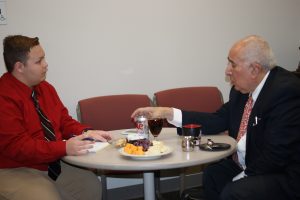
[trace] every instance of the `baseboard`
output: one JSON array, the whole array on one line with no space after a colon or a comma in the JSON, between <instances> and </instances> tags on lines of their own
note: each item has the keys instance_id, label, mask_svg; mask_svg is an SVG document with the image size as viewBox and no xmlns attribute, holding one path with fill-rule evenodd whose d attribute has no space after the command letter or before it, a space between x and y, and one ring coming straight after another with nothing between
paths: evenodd
<instances>
[{"instance_id":1,"label":"baseboard","mask_svg":"<svg viewBox=\"0 0 300 200\"><path fill-rule=\"evenodd\" d=\"M109 189L107 193L108 200L112 200L119 199L126 200L143 197L143 184L136 184L138 185L133 185L119 188ZM180 176L170 177L163 176L160 180L160 192L162 193L166 193L180 190L180 186L181 182ZM201 186L202 184L202 172L198 173L185 175L184 182L185 188L189 188Z\"/></svg>"}]
</instances>

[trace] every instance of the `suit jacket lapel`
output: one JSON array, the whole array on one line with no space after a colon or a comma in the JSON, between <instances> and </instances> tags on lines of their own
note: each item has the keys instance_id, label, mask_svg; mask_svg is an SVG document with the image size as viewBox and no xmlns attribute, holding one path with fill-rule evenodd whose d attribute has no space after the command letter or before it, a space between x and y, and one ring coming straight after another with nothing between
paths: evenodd
<instances>
[{"instance_id":1,"label":"suit jacket lapel","mask_svg":"<svg viewBox=\"0 0 300 200\"><path fill-rule=\"evenodd\" d=\"M246 150L246 156L247 154L248 146L250 145L251 139L253 136L253 134L257 134L255 131L255 127L260 123L262 123L265 111L268 107L268 105L270 102L270 95L269 91L273 91L272 87L277 84L273 84L274 79L274 75L277 71L277 67L276 67L271 70L269 75L265 83L260 92L251 112L248 123L247 131ZM264 136L259 136L262 137Z\"/></svg>"}]
</instances>

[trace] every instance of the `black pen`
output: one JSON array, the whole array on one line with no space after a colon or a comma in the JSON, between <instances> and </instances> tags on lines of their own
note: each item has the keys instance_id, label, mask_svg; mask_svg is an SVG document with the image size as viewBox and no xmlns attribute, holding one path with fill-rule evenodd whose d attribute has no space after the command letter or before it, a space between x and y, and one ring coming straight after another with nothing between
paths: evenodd
<instances>
[{"instance_id":1,"label":"black pen","mask_svg":"<svg viewBox=\"0 0 300 200\"><path fill-rule=\"evenodd\" d=\"M93 138L89 137L81 139L84 141L93 141L91 142L97 141Z\"/></svg>"},{"instance_id":2,"label":"black pen","mask_svg":"<svg viewBox=\"0 0 300 200\"><path fill-rule=\"evenodd\" d=\"M83 141L91 141L93 142L96 141L94 138L88 137L82 139ZM71 137L75 137L80 135L75 135L73 134L73 135L71 135ZM98 141L98 140L97 141Z\"/></svg>"},{"instance_id":3,"label":"black pen","mask_svg":"<svg viewBox=\"0 0 300 200\"><path fill-rule=\"evenodd\" d=\"M86 141L97 142L103 142L101 140L95 139L91 137L85 137L87 138L83 138L82 141ZM75 137L80 135L73 135L70 137Z\"/></svg>"}]
</instances>

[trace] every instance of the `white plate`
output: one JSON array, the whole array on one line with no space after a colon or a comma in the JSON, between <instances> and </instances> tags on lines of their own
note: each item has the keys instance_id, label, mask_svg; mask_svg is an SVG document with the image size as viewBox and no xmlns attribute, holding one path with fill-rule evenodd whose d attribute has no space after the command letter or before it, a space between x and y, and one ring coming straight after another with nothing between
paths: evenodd
<instances>
[{"instance_id":1,"label":"white plate","mask_svg":"<svg viewBox=\"0 0 300 200\"><path fill-rule=\"evenodd\" d=\"M124 153L124 148L120 148L119 150L120 154L124 156L129 157L132 159L137 160L150 160L157 159L165 155L167 155L171 153L172 152L172 148L167 146L166 145L167 150L165 152L153 155L137 155L129 154L125 152Z\"/></svg>"},{"instance_id":2,"label":"white plate","mask_svg":"<svg viewBox=\"0 0 300 200\"><path fill-rule=\"evenodd\" d=\"M137 133L137 130L135 129L128 129L126 130L121 132L122 135L135 134Z\"/></svg>"}]
</instances>

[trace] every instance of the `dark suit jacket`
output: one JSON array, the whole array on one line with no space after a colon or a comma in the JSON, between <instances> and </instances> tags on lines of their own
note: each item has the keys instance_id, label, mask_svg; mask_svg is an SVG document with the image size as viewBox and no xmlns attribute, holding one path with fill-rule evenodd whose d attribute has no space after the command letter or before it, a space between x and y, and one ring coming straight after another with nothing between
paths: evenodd
<instances>
[{"instance_id":1,"label":"dark suit jacket","mask_svg":"<svg viewBox=\"0 0 300 200\"><path fill-rule=\"evenodd\" d=\"M275 67L270 73L255 103L250 116L247 131L246 154L246 168L245 173L249 176L267 174L283 174L286 178L288 187L290 187L294 193L300 196L300 80L290 72L280 67ZM211 114L207 113L187 112L183 111L183 124L194 123L202 124L203 128L202 133L205 134L218 133L222 131L228 130L230 136L236 139L243 112L244 106L248 98L248 94L243 94L232 88L230 94L229 101L222 106L216 113ZM257 118L257 124L255 121Z\"/></svg>"}]
</instances>

